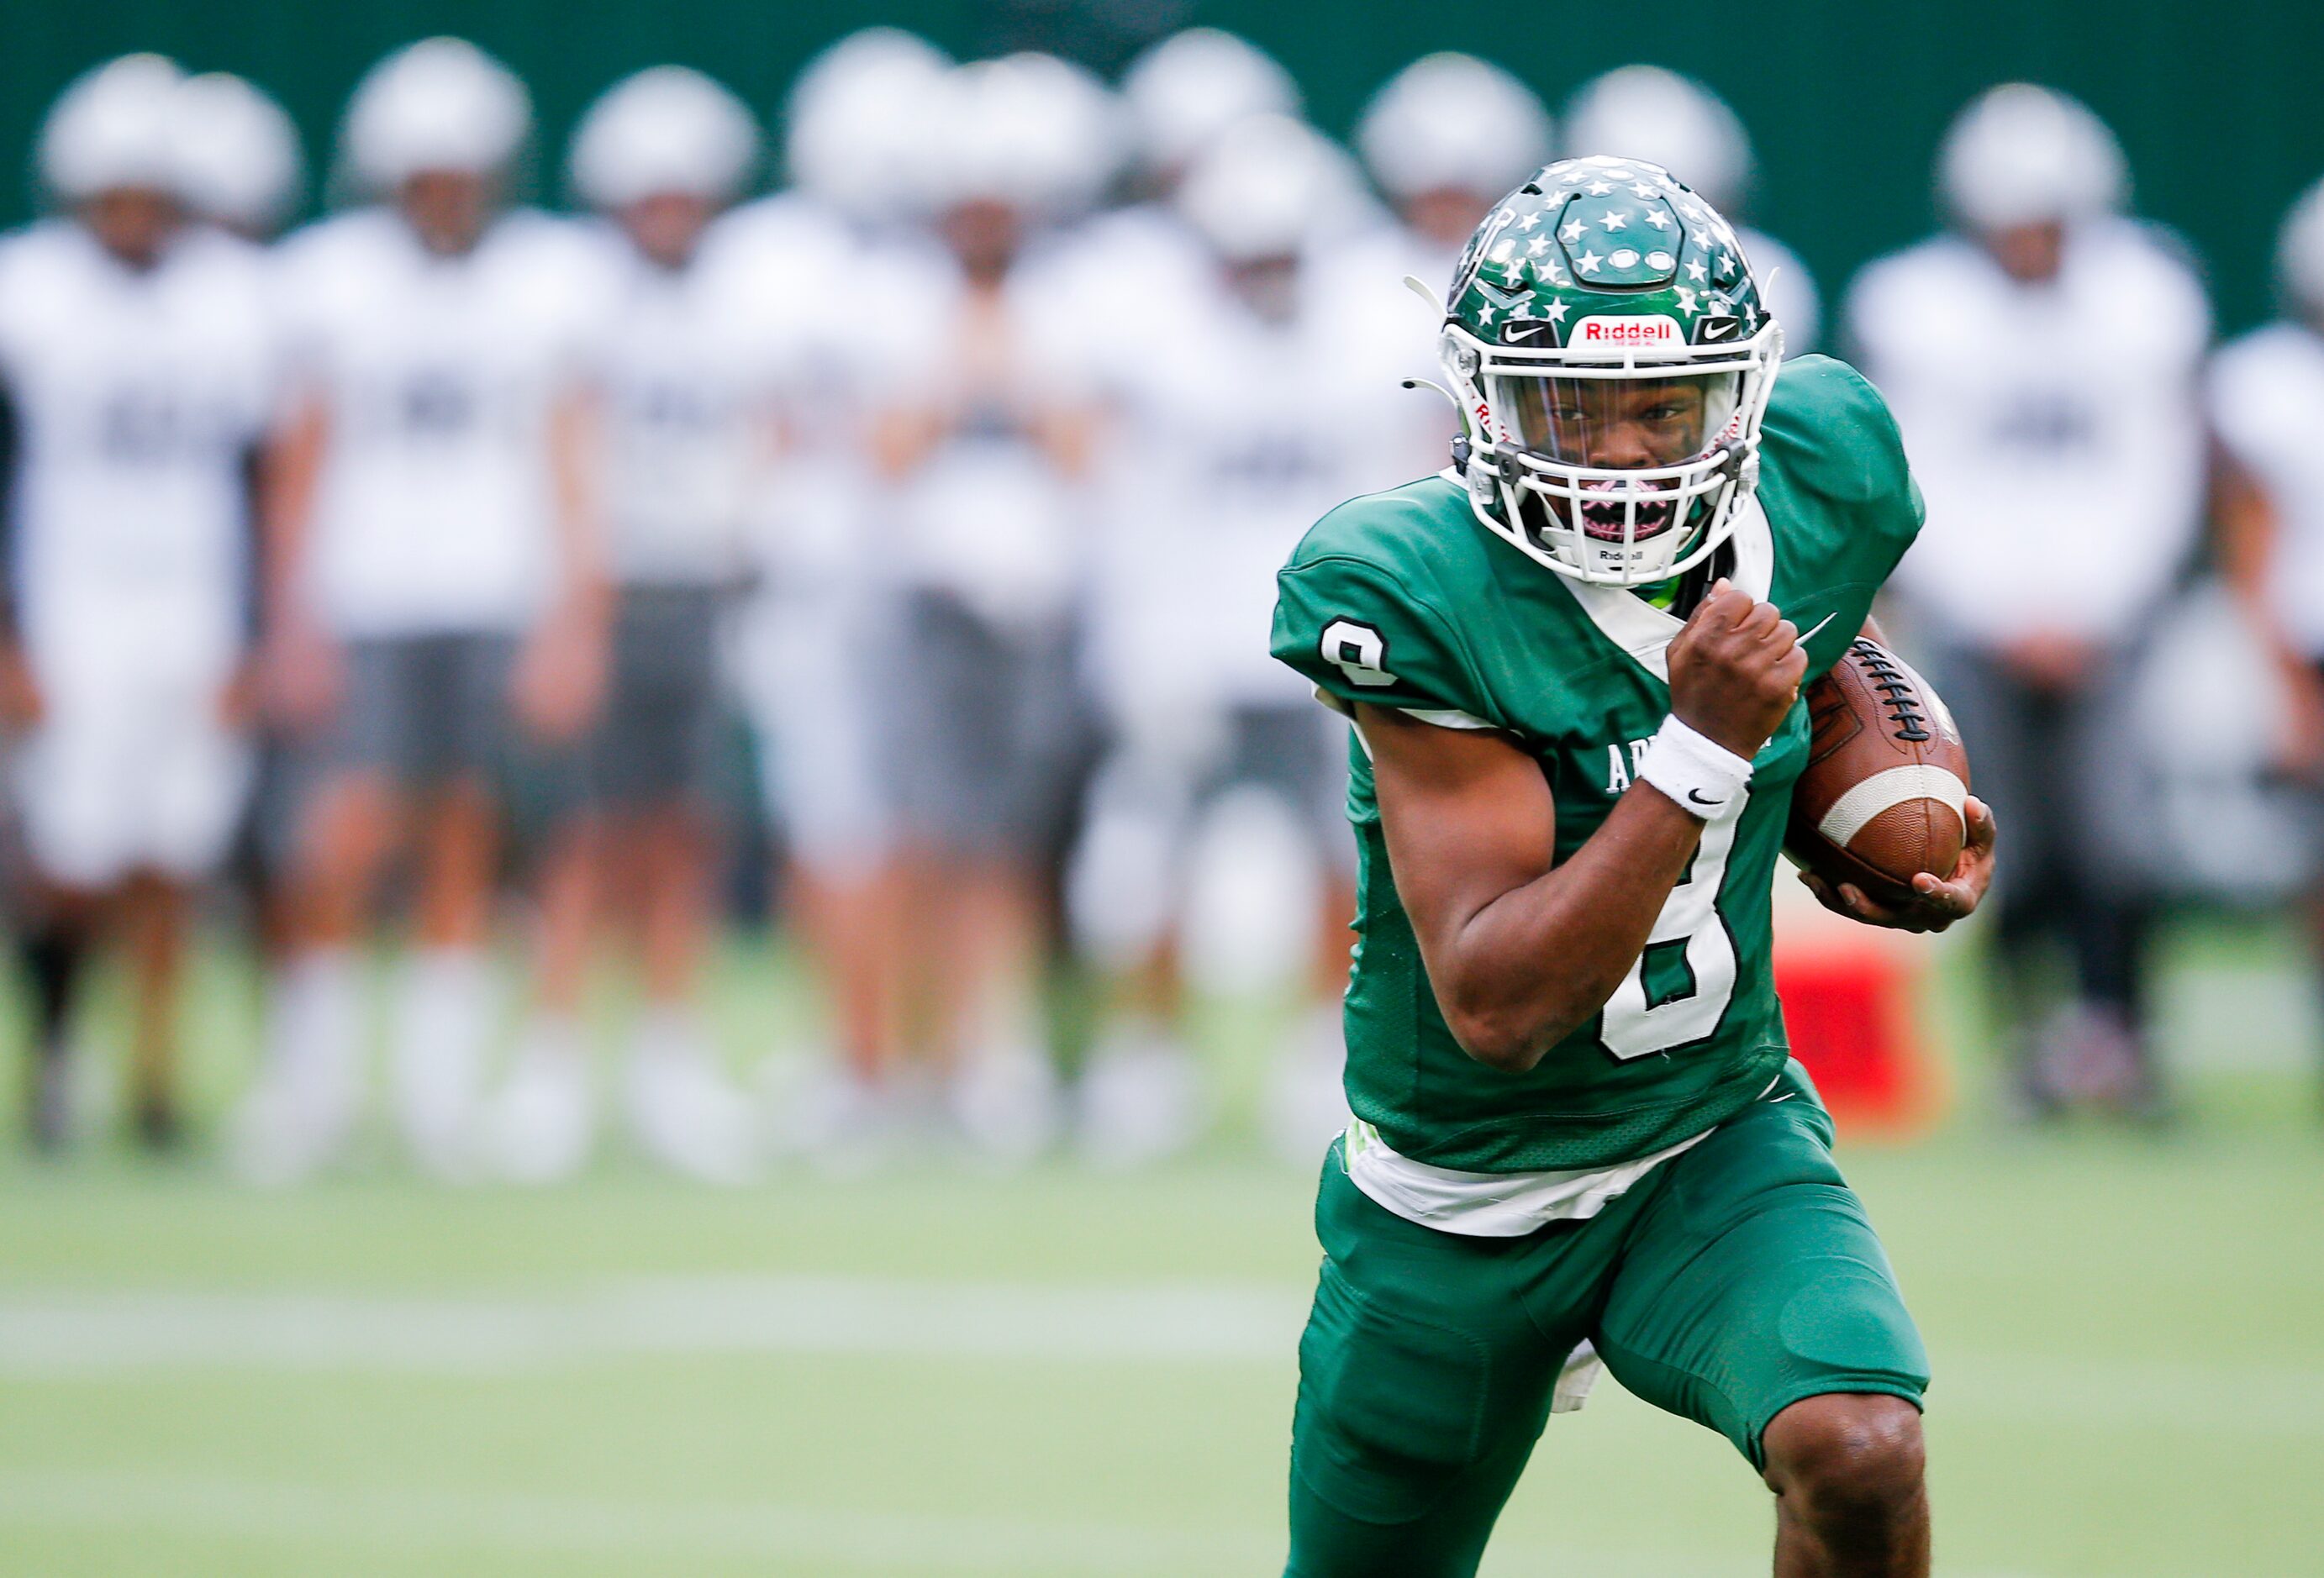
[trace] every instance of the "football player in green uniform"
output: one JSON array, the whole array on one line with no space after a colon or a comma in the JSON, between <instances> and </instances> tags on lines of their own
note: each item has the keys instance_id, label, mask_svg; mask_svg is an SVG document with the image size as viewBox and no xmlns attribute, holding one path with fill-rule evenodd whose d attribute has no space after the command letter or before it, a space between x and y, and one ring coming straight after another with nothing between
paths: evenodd
<instances>
[{"instance_id":1,"label":"football player in green uniform","mask_svg":"<svg viewBox=\"0 0 2324 1578\"><path fill-rule=\"evenodd\" d=\"M1840 656L1923 516L1895 427L1875 390L1845 364L1815 356L1789 362L1728 223L1658 166L1602 156L1553 163L1503 201L1475 234L1447 297L1442 358L1467 430L1446 472L1339 507L1311 530L1280 575L1273 649L1354 721L1350 810L1360 849L1359 941L1344 1010L1352 1124L1325 1163L1316 1216L1325 1256L1301 1356L1291 1479L1291 1578L1469 1575L1550 1411L1578 1405L1600 1363L1639 1397L1724 1433L1776 1493L1778 1576L1927 1573L1929 1541L1919 1412L1928 1361L1878 1240L1831 1157L1831 1121L1788 1050L1770 968L1770 895L1791 791L1810 746L1801 683ZM1981 803L1964 800L1969 841L1958 870L1888 908L1852 887L1818 890L1825 904L1867 922L1936 930L1973 911L1989 881L1994 826Z\"/></svg>"}]
</instances>

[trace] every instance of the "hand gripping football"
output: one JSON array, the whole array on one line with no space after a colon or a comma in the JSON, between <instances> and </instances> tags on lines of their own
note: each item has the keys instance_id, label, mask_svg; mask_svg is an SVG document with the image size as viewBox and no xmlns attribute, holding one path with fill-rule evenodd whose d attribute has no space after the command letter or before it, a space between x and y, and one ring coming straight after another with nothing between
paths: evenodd
<instances>
[{"instance_id":1,"label":"hand gripping football","mask_svg":"<svg viewBox=\"0 0 2324 1578\"><path fill-rule=\"evenodd\" d=\"M1794 861L1833 885L1850 882L1877 903L1895 904L1910 895L1912 877L1924 872L1949 877L1956 867L1966 836L1964 804L1970 777L1965 746L1948 710L1924 681L1895 655L1871 639L1860 638L1806 693L1812 731L1809 760L1795 787L1784 847Z\"/></svg>"}]
</instances>

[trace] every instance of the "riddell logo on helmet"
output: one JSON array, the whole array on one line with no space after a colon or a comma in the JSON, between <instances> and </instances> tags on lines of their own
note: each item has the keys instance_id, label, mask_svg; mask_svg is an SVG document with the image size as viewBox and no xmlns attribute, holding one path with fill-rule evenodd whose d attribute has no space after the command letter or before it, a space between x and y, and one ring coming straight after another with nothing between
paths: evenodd
<instances>
[{"instance_id":1,"label":"riddell logo on helmet","mask_svg":"<svg viewBox=\"0 0 2324 1578\"><path fill-rule=\"evenodd\" d=\"M1676 320L1664 315L1616 317L1594 316L1580 319L1568 337L1568 347L1683 346L1686 343L1684 333Z\"/></svg>"}]
</instances>

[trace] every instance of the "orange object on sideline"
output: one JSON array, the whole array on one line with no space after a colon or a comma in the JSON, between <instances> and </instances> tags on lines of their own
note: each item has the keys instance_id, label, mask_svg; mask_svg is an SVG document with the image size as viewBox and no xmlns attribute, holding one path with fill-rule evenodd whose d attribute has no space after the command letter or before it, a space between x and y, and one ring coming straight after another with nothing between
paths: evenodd
<instances>
[{"instance_id":1,"label":"orange object on sideline","mask_svg":"<svg viewBox=\"0 0 2324 1578\"><path fill-rule=\"evenodd\" d=\"M1811 1075L1840 1131L1852 1135L1904 1140L1925 1131L1941 1113L1942 1083L1922 1032L1917 1009L1928 958L1927 940L1867 928L1824 912L1809 899L1804 911L1780 889L1797 885L1778 882L1773 966L1793 1053Z\"/></svg>"}]
</instances>

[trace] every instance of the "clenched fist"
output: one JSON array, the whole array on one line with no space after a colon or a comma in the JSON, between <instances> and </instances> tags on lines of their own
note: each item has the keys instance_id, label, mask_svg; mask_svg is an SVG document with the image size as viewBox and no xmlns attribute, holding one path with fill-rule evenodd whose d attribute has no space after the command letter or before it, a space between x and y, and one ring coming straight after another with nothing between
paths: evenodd
<instances>
[{"instance_id":1,"label":"clenched fist","mask_svg":"<svg viewBox=\"0 0 2324 1578\"><path fill-rule=\"evenodd\" d=\"M1669 647L1667 659L1673 714L1713 742L1746 759L1753 757L1784 720L1797 698L1808 659L1795 627L1772 604L1757 601L1723 578L1716 583Z\"/></svg>"}]
</instances>

